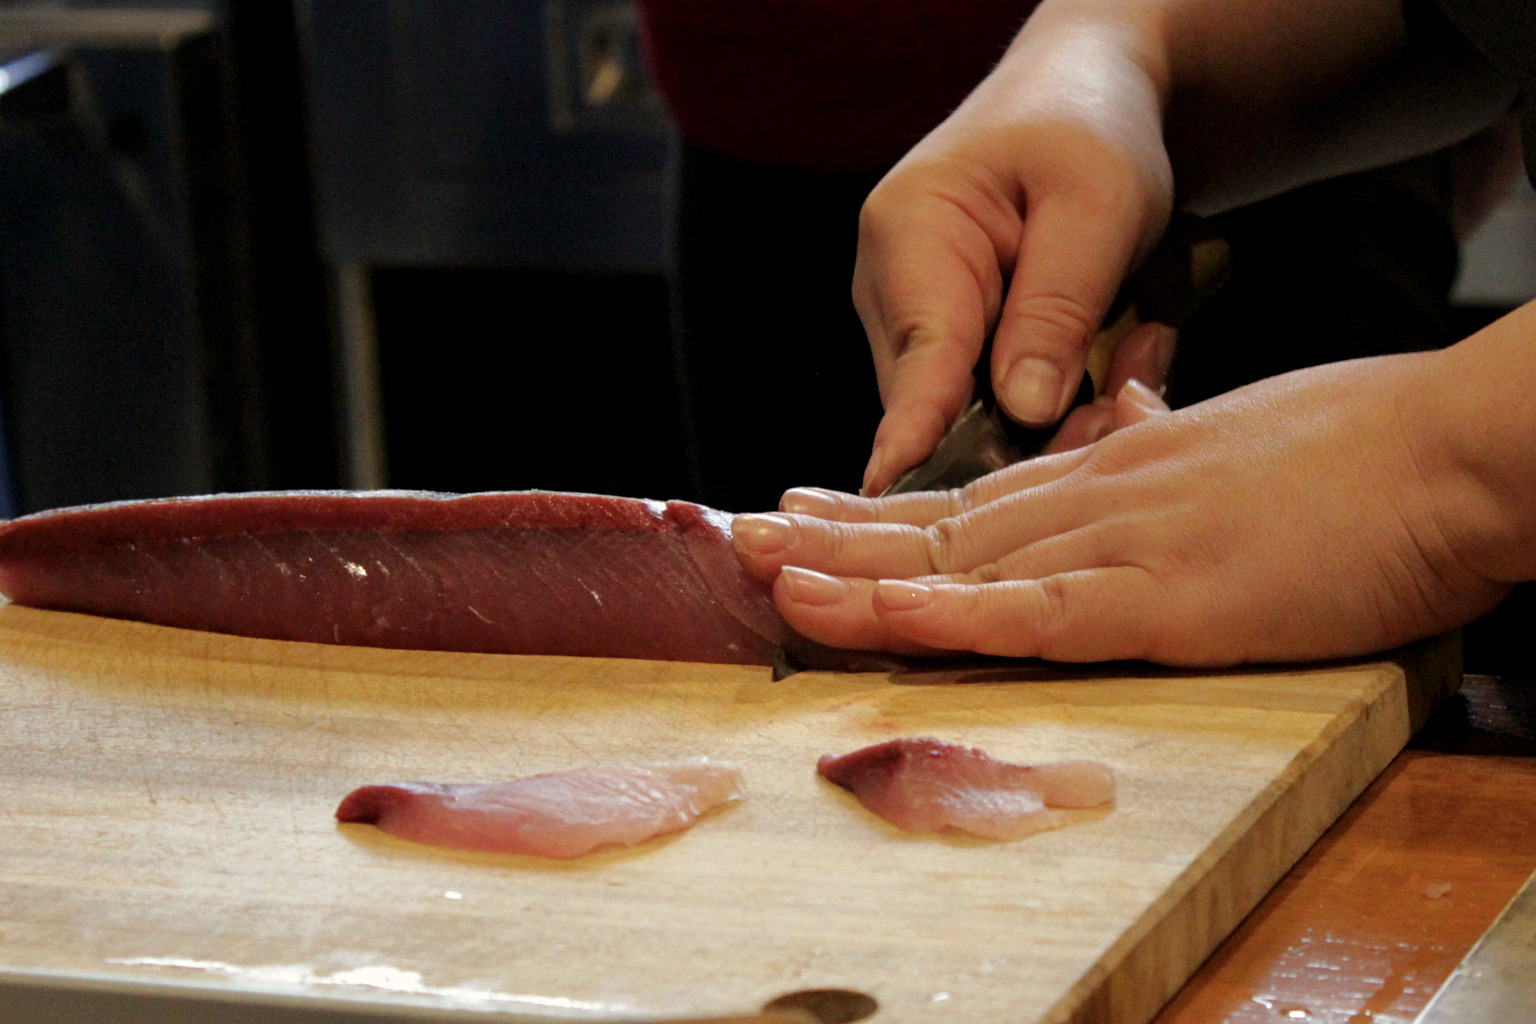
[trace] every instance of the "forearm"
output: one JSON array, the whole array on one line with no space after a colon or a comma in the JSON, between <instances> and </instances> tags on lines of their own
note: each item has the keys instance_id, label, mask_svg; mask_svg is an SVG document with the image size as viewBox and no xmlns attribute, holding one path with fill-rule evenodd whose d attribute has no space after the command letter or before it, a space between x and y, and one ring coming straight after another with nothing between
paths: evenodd
<instances>
[{"instance_id":1,"label":"forearm","mask_svg":"<svg viewBox=\"0 0 1536 1024\"><path fill-rule=\"evenodd\" d=\"M1425 0L1412 34L1399 0L1045 0L1003 63L1028 60L1032 36L1056 35L1065 24L1123 40L1123 52L1136 61L1164 116L1164 140L1171 157L1180 203L1203 213L1231 207L1314 180L1428 152L1470 135L1511 105L1515 89L1499 81L1478 55L1443 22ZM1131 90L1123 90L1120 102L1143 103Z\"/></svg>"},{"instance_id":2,"label":"forearm","mask_svg":"<svg viewBox=\"0 0 1536 1024\"><path fill-rule=\"evenodd\" d=\"M1425 0L1416 12L1411 32L1402 0L1165 0L1164 38L1168 53L1167 142L1173 157L1182 203L1208 211L1237 205L1310 181L1430 152L1468 136L1506 110L1515 96Z\"/></svg>"}]
</instances>

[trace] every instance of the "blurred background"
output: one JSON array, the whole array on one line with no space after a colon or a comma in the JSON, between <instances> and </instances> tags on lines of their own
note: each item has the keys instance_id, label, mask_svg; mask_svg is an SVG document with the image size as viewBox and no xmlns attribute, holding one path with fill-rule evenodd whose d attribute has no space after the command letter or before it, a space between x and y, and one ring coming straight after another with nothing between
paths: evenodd
<instances>
[{"instance_id":1,"label":"blurred background","mask_svg":"<svg viewBox=\"0 0 1536 1024\"><path fill-rule=\"evenodd\" d=\"M700 413L729 390L732 368L701 378L673 339L679 291L670 274L681 141L642 59L640 17L628 0L222 0L174 3L0 2L0 515L106 500L231 490L386 486L457 491L538 488L699 499L742 508L759 498L701 477L714 445L730 454L739 439ZM1443 274L1454 283L1438 334L1457 338L1536 294L1536 196L1518 175L1471 230L1458 232ZM832 262L838 297L845 296L853 225L838 224L849 244ZM855 487L862 464L838 451L849 478L823 481ZM878 166L840 186L866 189ZM862 420L846 432L861 445L868 436ZM866 388L859 416L876 408Z\"/></svg>"},{"instance_id":2,"label":"blurred background","mask_svg":"<svg viewBox=\"0 0 1536 1024\"><path fill-rule=\"evenodd\" d=\"M229 0L219 3L0 3L0 348L7 514L93 501L221 490L385 485L452 490L539 487L672 496L687 487L669 344L663 263L668 132L661 106L640 67L634 11L623 3L342 0Z\"/></svg>"}]
</instances>

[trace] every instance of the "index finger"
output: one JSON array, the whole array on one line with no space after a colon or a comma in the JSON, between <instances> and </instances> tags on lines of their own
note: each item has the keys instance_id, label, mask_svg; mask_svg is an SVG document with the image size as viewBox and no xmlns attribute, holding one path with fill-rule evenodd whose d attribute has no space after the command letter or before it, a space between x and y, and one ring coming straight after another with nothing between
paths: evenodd
<instances>
[{"instance_id":1,"label":"index finger","mask_svg":"<svg viewBox=\"0 0 1536 1024\"><path fill-rule=\"evenodd\" d=\"M1002 300L1002 277L994 240L959 201L939 192L914 193L912 186L895 186L872 195L861 216L859 246L853 281L853 300L869 339L885 408L864 480L866 493L879 493L898 475L927 456L970 399L974 383L973 372Z\"/></svg>"}]
</instances>

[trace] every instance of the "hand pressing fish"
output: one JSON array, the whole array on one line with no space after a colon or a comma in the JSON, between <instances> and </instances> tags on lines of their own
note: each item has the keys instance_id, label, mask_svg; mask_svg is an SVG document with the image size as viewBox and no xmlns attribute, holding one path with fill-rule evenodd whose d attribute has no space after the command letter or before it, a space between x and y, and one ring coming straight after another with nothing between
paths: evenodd
<instances>
[{"instance_id":1,"label":"hand pressing fish","mask_svg":"<svg viewBox=\"0 0 1536 1024\"><path fill-rule=\"evenodd\" d=\"M889 658L817 645L788 629L773 604L769 587L746 574L733 552L728 514L690 503L536 491L460 495L402 491L296 492L219 495L116 503L39 512L0 525L0 591L18 604L260 638L423 650L650 659L854 670L890 670Z\"/></svg>"},{"instance_id":2,"label":"hand pressing fish","mask_svg":"<svg viewBox=\"0 0 1536 1024\"><path fill-rule=\"evenodd\" d=\"M686 829L708 810L741 798L744 792L740 769L701 756L683 761L578 769L489 784L447 784L420 782L370 785L354 790L343 799L335 814L338 822L372 824L392 835L417 843L475 851L525 854L554 859L573 859L604 845L634 845L653 837Z\"/></svg>"},{"instance_id":3,"label":"hand pressing fish","mask_svg":"<svg viewBox=\"0 0 1536 1024\"><path fill-rule=\"evenodd\" d=\"M900 738L838 756L826 755L818 760L817 773L852 793L863 806L899 828L918 834L955 828L989 839L1014 840L1065 824L1065 816L1049 808L1089 808L1112 802L1116 793L1113 772L1098 762L1079 760L1029 766L995 760L979 749L961 747L929 738Z\"/></svg>"}]
</instances>

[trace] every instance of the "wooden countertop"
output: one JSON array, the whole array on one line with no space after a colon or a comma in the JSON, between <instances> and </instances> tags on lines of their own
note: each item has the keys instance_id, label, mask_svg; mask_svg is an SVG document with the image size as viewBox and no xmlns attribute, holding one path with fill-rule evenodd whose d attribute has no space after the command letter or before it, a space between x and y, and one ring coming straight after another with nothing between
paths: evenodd
<instances>
[{"instance_id":1,"label":"wooden countertop","mask_svg":"<svg viewBox=\"0 0 1536 1024\"><path fill-rule=\"evenodd\" d=\"M1261 1022L1304 1021L1313 1024L1410 1024L1536 866L1536 679L1468 675L1462 689L1200 969L1156 1019L1156 1024L1257 1024Z\"/></svg>"}]
</instances>

